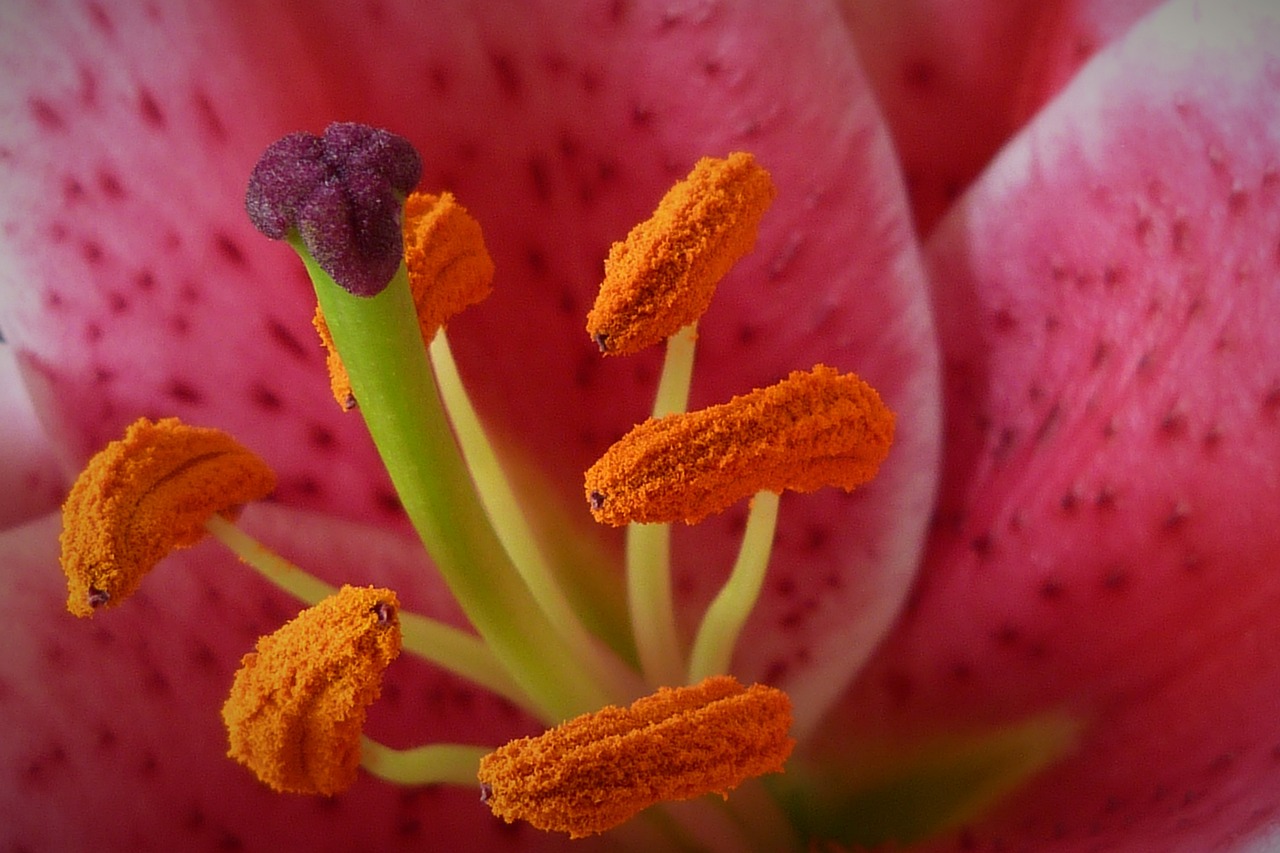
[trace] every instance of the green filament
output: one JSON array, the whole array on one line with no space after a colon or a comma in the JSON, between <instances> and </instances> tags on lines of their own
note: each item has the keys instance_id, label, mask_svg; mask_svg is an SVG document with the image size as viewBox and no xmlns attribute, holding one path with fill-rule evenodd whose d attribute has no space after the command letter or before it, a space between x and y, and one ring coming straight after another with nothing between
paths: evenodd
<instances>
[{"instance_id":1,"label":"green filament","mask_svg":"<svg viewBox=\"0 0 1280 853\"><path fill-rule=\"evenodd\" d=\"M674 685L682 683L685 673L683 654L677 630L671 580L669 526L664 524L632 524L626 530L626 566L629 605L638 654L648 683L656 685ZM655 397L653 417L683 412L687 407L696 347L696 324L691 324L668 339L659 387Z\"/></svg>"},{"instance_id":2,"label":"green filament","mask_svg":"<svg viewBox=\"0 0 1280 853\"><path fill-rule=\"evenodd\" d=\"M690 661L689 682L695 683L711 675L729 672L733 652L744 625L759 598L771 554L780 500L779 495L762 491L753 498L738 556L728 579L706 611L696 637Z\"/></svg>"},{"instance_id":3,"label":"green filament","mask_svg":"<svg viewBox=\"0 0 1280 853\"><path fill-rule=\"evenodd\" d=\"M386 781L404 785L450 784L459 786L478 788L477 773L479 762L490 750L484 747L455 744L432 744L404 750L396 750L362 735L361 764L367 772Z\"/></svg>"},{"instance_id":4,"label":"green filament","mask_svg":"<svg viewBox=\"0 0 1280 853\"><path fill-rule=\"evenodd\" d=\"M478 493L496 533L537 603L578 659L593 670L616 696L635 696L645 692L637 677L597 639L588 632L568 601L542 549L467 393L460 376L445 334L441 329L428 348L446 410L453 424L459 447L478 489Z\"/></svg>"},{"instance_id":5,"label":"green filament","mask_svg":"<svg viewBox=\"0 0 1280 853\"><path fill-rule=\"evenodd\" d=\"M528 707L528 699L480 639L441 622L401 609L400 619L404 649L429 662L486 688L518 705ZM206 529L241 560L274 585L308 605L313 605L337 592L337 588L317 578L276 554L223 517L215 514L206 523Z\"/></svg>"}]
</instances>

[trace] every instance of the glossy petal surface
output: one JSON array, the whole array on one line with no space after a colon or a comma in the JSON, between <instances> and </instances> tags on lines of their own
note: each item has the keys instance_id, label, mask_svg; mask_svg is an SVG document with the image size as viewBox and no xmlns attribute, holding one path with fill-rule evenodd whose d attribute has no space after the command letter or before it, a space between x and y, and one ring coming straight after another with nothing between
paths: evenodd
<instances>
[{"instance_id":1,"label":"glossy petal surface","mask_svg":"<svg viewBox=\"0 0 1280 853\"><path fill-rule=\"evenodd\" d=\"M1275 530L1280 521L1280 261L1280 21L1270 3L1175 3L1163 8L1101 54L1007 149L941 225L927 248L938 289L948 398L948 457L941 505L917 595L907 617L853 692L845 719L876 740L982 728L1044 711L1065 710L1085 725L1079 751L941 850L1217 850L1274 819L1280 788L1275 698L1280 692L1280 629L1270 615L1280 603Z\"/></svg>"},{"instance_id":2,"label":"glossy petal surface","mask_svg":"<svg viewBox=\"0 0 1280 853\"><path fill-rule=\"evenodd\" d=\"M964 3L932 0L844 0L840 5L887 119L907 181L917 228L926 236L960 194L977 177L1003 145L1101 48L1124 31L1160 0L1047 0L1035 3L988 0Z\"/></svg>"},{"instance_id":3,"label":"glossy petal surface","mask_svg":"<svg viewBox=\"0 0 1280 853\"><path fill-rule=\"evenodd\" d=\"M68 485L59 472L52 445L34 411L11 347L0 342L0 435L4 436L0 444L0 529L15 525L57 508Z\"/></svg>"}]
</instances>

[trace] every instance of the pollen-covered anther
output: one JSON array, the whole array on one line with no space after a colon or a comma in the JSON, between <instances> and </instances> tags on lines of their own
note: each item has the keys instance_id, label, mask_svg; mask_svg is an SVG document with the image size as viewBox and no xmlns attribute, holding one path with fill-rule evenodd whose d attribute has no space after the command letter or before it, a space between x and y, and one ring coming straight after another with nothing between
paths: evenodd
<instances>
[{"instance_id":1,"label":"pollen-covered anther","mask_svg":"<svg viewBox=\"0 0 1280 853\"><path fill-rule=\"evenodd\" d=\"M438 195L414 192L405 202L404 236L406 265L420 330L425 343L430 343L439 329L464 309L485 299L491 292L495 267L484 242L481 226L449 192ZM318 307L313 321L327 352L327 363L334 397L344 409L351 409L356 403L345 368L336 350L322 313Z\"/></svg>"},{"instance_id":2,"label":"pollen-covered anther","mask_svg":"<svg viewBox=\"0 0 1280 853\"><path fill-rule=\"evenodd\" d=\"M221 714L229 734L229 755L250 769L267 785L280 792L331 795L347 789L357 777L361 736L368 708L380 694L384 672L401 650L402 640L396 593L383 588L343 586L337 593L307 609L273 633L259 639L255 651L244 656Z\"/></svg>"},{"instance_id":3,"label":"pollen-covered anther","mask_svg":"<svg viewBox=\"0 0 1280 853\"><path fill-rule=\"evenodd\" d=\"M479 775L484 803L509 823L521 819L542 830L565 832L576 838L603 832L623 823L646 808L660 802L685 800L711 793L724 794L750 778L781 771L795 744L789 733L792 720L791 699L780 690L758 684L745 688L731 676L714 676L693 687L663 688L625 708L611 706L569 721L539 736L510 742L481 760Z\"/></svg>"},{"instance_id":4,"label":"pollen-covered anther","mask_svg":"<svg viewBox=\"0 0 1280 853\"><path fill-rule=\"evenodd\" d=\"M373 296L384 290L403 259L402 200L418 182L422 169L420 157L406 138L359 123L333 123L319 136L304 132L290 134L269 146L253 169L246 193L246 209L253 224L272 240L296 236L323 270L340 286L357 296Z\"/></svg>"},{"instance_id":5,"label":"pollen-covered anther","mask_svg":"<svg viewBox=\"0 0 1280 853\"><path fill-rule=\"evenodd\" d=\"M605 278L588 318L587 330L601 350L610 354L634 353L662 341L701 317L708 307L719 282L734 264L754 247L760 220L776 194L770 175L750 154L737 152L724 159L702 158L687 177L670 189L651 218L635 226L624 241L614 243L605 264Z\"/></svg>"},{"instance_id":6,"label":"pollen-covered anther","mask_svg":"<svg viewBox=\"0 0 1280 853\"><path fill-rule=\"evenodd\" d=\"M686 522L692 524L757 492L812 491L831 485L850 491L872 479L888 453L894 435L894 416L873 388L855 375L817 364L810 372L797 371L781 382L706 409L646 420L613 445L585 474L588 507L598 521L609 524Z\"/></svg>"},{"instance_id":7,"label":"pollen-covered anther","mask_svg":"<svg viewBox=\"0 0 1280 853\"><path fill-rule=\"evenodd\" d=\"M61 563L68 580L68 610L79 616L89 616L98 608L120 603L136 590L146 573L173 550L193 545L205 535L204 523L216 513L233 519L243 504L263 498L275 488L275 475L262 459L220 430L187 426L175 417L153 422L143 417L130 426L122 439L111 443L91 459L71 489L62 509Z\"/></svg>"}]
</instances>

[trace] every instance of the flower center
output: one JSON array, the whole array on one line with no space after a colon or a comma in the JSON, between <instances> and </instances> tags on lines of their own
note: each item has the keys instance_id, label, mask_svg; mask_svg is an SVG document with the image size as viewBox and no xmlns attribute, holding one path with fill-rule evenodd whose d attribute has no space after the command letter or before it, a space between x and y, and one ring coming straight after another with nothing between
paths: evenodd
<instances>
[{"instance_id":1,"label":"flower center","mask_svg":"<svg viewBox=\"0 0 1280 853\"><path fill-rule=\"evenodd\" d=\"M495 272L478 224L450 194L411 193L421 171L416 153L400 137L359 125L332 125L322 137L295 133L270 147L252 174L246 203L252 220L267 236L288 241L306 264L317 294L316 327L327 350L332 391L341 408L361 414L414 528L474 629L472 634L400 609L391 590L332 588L277 556L233 525L236 507L270 492L274 480L259 459L223 434L166 421L138 423L91 462L66 503L63 542L73 613L119 604L166 553L211 533L266 578L312 606L247 655L223 711L234 757L277 790L334 793L352 783L358 764L390 782L476 784L495 815L576 836L603 831L660 802L726 791L755 776L780 771L790 751L790 701L774 687L743 686L726 674L742 628L759 595L768 564L781 491L838 486L849 491L872 478L892 445L893 415L863 380L821 365L701 411L686 412L698 323L724 273L751 248L775 190L768 173L748 154L703 159L608 256L605 281L587 322L588 335L608 357L668 342L652 416L617 442L585 475L586 508L602 523L627 527L626 570L633 645L600 637L572 603L461 383L443 327L450 317L488 295ZM361 735L364 714L402 643L406 650L503 696L554 728L496 750L447 743L395 751ZM688 649L676 630L670 579L668 522L693 523L749 497L751 508L739 557ZM696 808L673 819L698 820Z\"/></svg>"}]
</instances>

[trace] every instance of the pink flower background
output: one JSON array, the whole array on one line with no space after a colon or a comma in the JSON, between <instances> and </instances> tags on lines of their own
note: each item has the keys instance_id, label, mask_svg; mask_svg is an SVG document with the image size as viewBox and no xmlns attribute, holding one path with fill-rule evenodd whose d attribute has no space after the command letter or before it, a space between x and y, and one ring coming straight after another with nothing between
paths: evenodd
<instances>
[{"instance_id":1,"label":"pink flower background","mask_svg":"<svg viewBox=\"0 0 1280 853\"><path fill-rule=\"evenodd\" d=\"M1280 539L1280 16L1267 0L1078 2L643 2L605 3L6 3L0 13L0 417L0 650L0 839L7 850L558 849L567 842L493 821L471 791L395 788L367 777L333 800L274 796L228 759L217 711L240 655L297 609L209 543L163 563L135 600L83 623L64 612L55 509L77 467L135 417L173 415L230 430L276 466L282 485L273 502L245 512L245 527L326 579L394 583L408 607L461 620L410 536L359 420L333 406L309 321L314 299L295 256L255 234L242 212L244 182L261 149L286 132L360 120L409 136L425 156L424 188L452 190L481 222L498 266L495 296L449 327L465 376L490 424L581 516L581 470L648 409L658 357L601 360L582 328L606 251L700 155L752 150L780 188L755 252L728 277L701 327L693 403L706 405L820 360L866 376L899 413L900 438L880 480L854 495L787 496L766 592L733 668L792 691L810 756L853 775L861 755L1061 712L1081 723L1080 740L1061 762L936 845L936 850L1214 850L1247 843L1274 822L1280 801ZM402 658L370 720L370 733L397 747L440 739L492 744L534 730L532 721L465 684ZM741 509L677 536L677 588L687 628L724 578L744 517ZM600 594L616 590L617 541L583 526L606 550Z\"/></svg>"}]
</instances>

